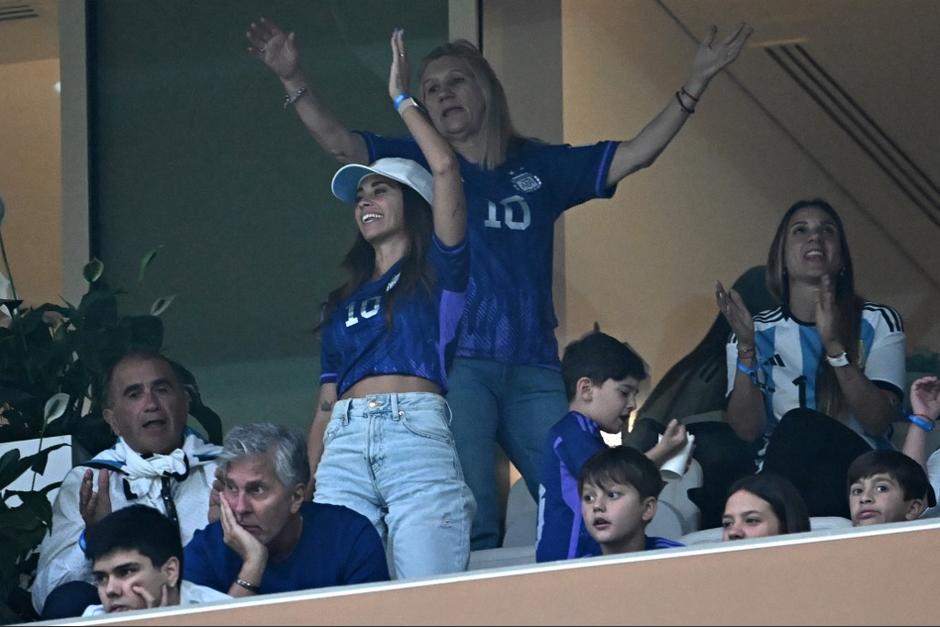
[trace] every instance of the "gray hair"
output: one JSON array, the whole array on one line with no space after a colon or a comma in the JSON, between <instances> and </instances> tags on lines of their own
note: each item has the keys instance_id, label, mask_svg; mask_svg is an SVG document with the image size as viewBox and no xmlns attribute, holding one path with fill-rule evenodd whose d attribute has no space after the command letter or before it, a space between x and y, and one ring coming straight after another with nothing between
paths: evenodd
<instances>
[{"instance_id":1,"label":"gray hair","mask_svg":"<svg viewBox=\"0 0 940 627\"><path fill-rule=\"evenodd\" d=\"M304 485L308 482L310 473L305 438L300 434L283 426L270 423L252 423L235 426L224 439L223 450L219 458L226 470L232 462L246 458L260 456L271 453L275 471L279 481L289 490L299 483Z\"/></svg>"}]
</instances>

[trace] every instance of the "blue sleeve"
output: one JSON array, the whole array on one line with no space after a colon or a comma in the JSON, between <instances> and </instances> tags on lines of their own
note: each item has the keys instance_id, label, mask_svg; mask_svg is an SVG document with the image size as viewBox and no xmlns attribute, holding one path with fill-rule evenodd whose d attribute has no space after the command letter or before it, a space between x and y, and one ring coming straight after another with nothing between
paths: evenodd
<instances>
[{"instance_id":1,"label":"blue sleeve","mask_svg":"<svg viewBox=\"0 0 940 627\"><path fill-rule=\"evenodd\" d=\"M218 527L219 523L215 523L206 528L195 532L193 538L184 549L182 578L192 583L209 587L224 593L228 592L231 582L226 583L222 579L225 566L224 559L220 556L213 560L210 548L212 544L211 531L214 525Z\"/></svg>"},{"instance_id":2,"label":"blue sleeve","mask_svg":"<svg viewBox=\"0 0 940 627\"><path fill-rule=\"evenodd\" d=\"M569 429L562 433L563 440L560 446L556 449L561 460L565 465L572 476L576 481L582 467L589 458L606 446L595 438L587 436L583 432Z\"/></svg>"},{"instance_id":3,"label":"blue sleeve","mask_svg":"<svg viewBox=\"0 0 940 627\"><path fill-rule=\"evenodd\" d=\"M548 145L540 147L540 157L545 165L547 171L551 173L550 181L542 181L549 184L563 209L570 208L595 198L611 198L616 190L616 184L608 187L606 181L614 155L620 143L611 141L604 141L591 145L580 146L560 145Z\"/></svg>"},{"instance_id":4,"label":"blue sleeve","mask_svg":"<svg viewBox=\"0 0 940 627\"><path fill-rule=\"evenodd\" d=\"M428 252L428 260L435 272L435 278L440 288L452 292L462 293L466 291L469 279L470 252L466 239L455 247L448 247L441 243L436 235L432 235L432 244Z\"/></svg>"},{"instance_id":5,"label":"blue sleeve","mask_svg":"<svg viewBox=\"0 0 940 627\"><path fill-rule=\"evenodd\" d=\"M381 540L374 526L363 516L356 514L356 520L352 522L349 534L352 539L345 564L342 584L351 584L386 581L390 580L386 559L386 552Z\"/></svg>"},{"instance_id":6,"label":"blue sleeve","mask_svg":"<svg viewBox=\"0 0 940 627\"><path fill-rule=\"evenodd\" d=\"M399 157L411 159L421 164L426 168L428 167L423 154L412 137L389 138L364 131L354 131L363 138L367 147L369 164L381 158L392 157Z\"/></svg>"}]
</instances>

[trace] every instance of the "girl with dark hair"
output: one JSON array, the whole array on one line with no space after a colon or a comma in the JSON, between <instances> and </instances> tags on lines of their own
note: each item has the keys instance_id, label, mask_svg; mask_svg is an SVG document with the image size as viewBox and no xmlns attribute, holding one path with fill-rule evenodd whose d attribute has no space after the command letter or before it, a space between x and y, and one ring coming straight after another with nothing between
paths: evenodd
<instances>
[{"instance_id":1,"label":"girl with dark hair","mask_svg":"<svg viewBox=\"0 0 940 627\"><path fill-rule=\"evenodd\" d=\"M768 473L762 473L741 478L733 484L729 492L722 518L723 536L724 541L803 532L810 530L810 522L805 502L793 484L783 477Z\"/></svg>"},{"instance_id":2,"label":"girl with dark hair","mask_svg":"<svg viewBox=\"0 0 940 627\"><path fill-rule=\"evenodd\" d=\"M697 50L688 79L669 99L664 107L632 140L606 141L584 146L552 145L524 138L514 131L504 90L491 66L475 46L462 40L440 46L427 56L420 74L420 92L434 126L456 153L467 199L469 244L472 259L466 305L450 379L452 385L448 400L454 411L453 430L463 469L479 505L473 531L473 549L493 548L500 543L500 508L496 475L497 442L521 473L536 500L543 444L549 430L568 409L561 378L552 290L554 223L566 210L592 199L611 197L621 179L652 164L689 119L711 80L736 59L753 29L743 24L721 41L714 26ZM387 138L348 130L310 90L311 84L301 70L295 36L262 17L247 32L251 52L278 75L299 117L326 152L345 163L366 163L379 158L402 157L425 162L415 138ZM311 443L321 436L313 430Z\"/></svg>"},{"instance_id":3,"label":"girl with dark hair","mask_svg":"<svg viewBox=\"0 0 940 627\"><path fill-rule=\"evenodd\" d=\"M727 345L728 401L726 419L738 436L751 443L763 439L757 461L758 466L787 476L802 493L813 516L830 515L849 517L844 491L845 470L854 458L870 448L892 448L889 438L892 422L900 418L898 408L905 383L905 336L900 315L889 307L868 302L855 293L853 265L842 221L829 202L819 199L796 202L784 215L769 250L767 268L768 289L782 304L752 317L736 291L726 292L720 283L716 284L717 304L734 331Z\"/></svg>"},{"instance_id":4,"label":"girl with dark hair","mask_svg":"<svg viewBox=\"0 0 940 627\"><path fill-rule=\"evenodd\" d=\"M389 96L421 150L433 176L412 159L380 158L370 166L346 165L333 176L332 191L341 200L354 204L359 233L343 264L350 279L330 295L322 321L321 382L318 405L308 446L315 475L314 501L346 506L368 517L391 547L398 577L418 577L464 570L469 560L469 534L475 503L463 477L449 427L450 413L442 394L447 390L446 359L463 309L470 255L465 241L466 215L461 179L454 154L407 92L409 72L401 30L393 32Z\"/></svg>"}]
</instances>

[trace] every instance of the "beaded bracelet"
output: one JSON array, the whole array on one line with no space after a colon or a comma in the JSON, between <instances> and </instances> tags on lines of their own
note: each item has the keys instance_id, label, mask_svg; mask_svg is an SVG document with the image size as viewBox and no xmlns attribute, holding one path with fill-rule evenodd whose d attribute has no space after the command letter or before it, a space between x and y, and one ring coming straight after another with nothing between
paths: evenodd
<instances>
[{"instance_id":1,"label":"beaded bracelet","mask_svg":"<svg viewBox=\"0 0 940 627\"><path fill-rule=\"evenodd\" d=\"M308 90L307 86L303 86L291 94L287 94L284 99L283 106L286 110L290 106L297 102Z\"/></svg>"}]
</instances>

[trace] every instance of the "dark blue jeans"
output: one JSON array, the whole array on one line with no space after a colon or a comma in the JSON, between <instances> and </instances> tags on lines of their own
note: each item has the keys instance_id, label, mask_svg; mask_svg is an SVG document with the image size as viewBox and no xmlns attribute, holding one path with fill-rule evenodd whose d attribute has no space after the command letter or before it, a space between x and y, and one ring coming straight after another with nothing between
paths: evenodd
<instances>
[{"instance_id":1,"label":"dark blue jeans","mask_svg":"<svg viewBox=\"0 0 940 627\"><path fill-rule=\"evenodd\" d=\"M543 450L549 429L565 415L568 404L560 371L537 366L505 364L488 360L457 358L454 362L448 377L449 390L447 400L453 412L451 427L464 476L475 497L477 506L471 534L471 550L477 550L497 547L500 543L501 513L495 467L496 445L499 444L522 475L532 496L537 501Z\"/></svg>"}]
</instances>

